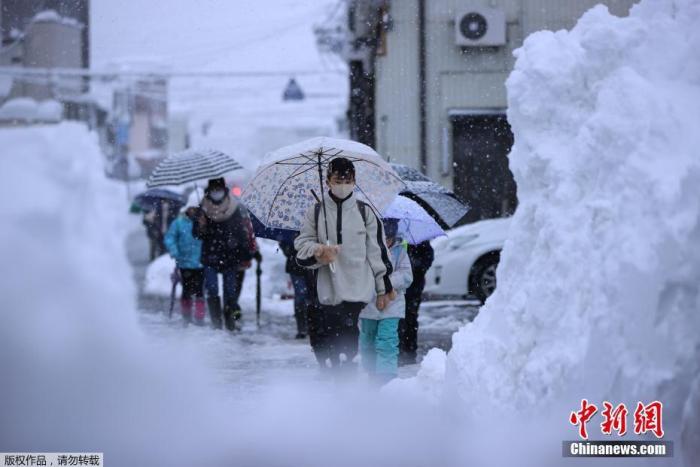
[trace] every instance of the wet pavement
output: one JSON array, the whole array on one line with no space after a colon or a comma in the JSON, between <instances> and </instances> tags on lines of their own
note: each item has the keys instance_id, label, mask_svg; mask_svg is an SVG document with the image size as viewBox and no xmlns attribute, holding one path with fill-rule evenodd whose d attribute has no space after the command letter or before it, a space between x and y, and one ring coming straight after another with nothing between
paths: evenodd
<instances>
[{"instance_id":1,"label":"wet pavement","mask_svg":"<svg viewBox=\"0 0 700 467\"><path fill-rule=\"evenodd\" d=\"M143 288L148 260L147 240L143 231L135 230L127 238L127 251L139 292L138 299L139 317L146 333L165 344L192 346L207 360L206 364L214 369L222 383L235 386L239 391L250 391L261 385L272 384L281 377L293 380L313 378L318 375L318 369L307 339L301 340L293 339L297 329L291 312L280 312L280 301L276 303L272 310L267 310L265 299L262 304L260 325L256 325L255 310L244 307L240 330L233 333L212 329L208 326L186 325L179 315L177 302L171 318L167 316L171 298L143 294ZM472 302L426 302L421 308L419 319L419 360L433 347L449 350L453 333L462 325L473 319L479 308ZM401 368L401 376L409 376L417 371L417 364ZM245 280L254 280L254 275L250 272Z\"/></svg>"}]
</instances>

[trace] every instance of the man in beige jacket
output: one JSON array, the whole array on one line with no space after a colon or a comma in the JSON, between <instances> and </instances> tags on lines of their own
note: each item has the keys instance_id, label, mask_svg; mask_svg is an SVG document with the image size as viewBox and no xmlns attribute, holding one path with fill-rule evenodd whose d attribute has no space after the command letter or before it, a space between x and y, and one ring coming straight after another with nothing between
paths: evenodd
<instances>
[{"instance_id":1,"label":"man in beige jacket","mask_svg":"<svg viewBox=\"0 0 700 467\"><path fill-rule=\"evenodd\" d=\"M353 366L351 362L358 352L358 317L363 308L376 297L376 308L382 311L395 296L390 279L392 267L385 241L382 223L375 212L364 202L357 200L353 192L355 185L355 168L350 160L339 157L330 161L327 173L327 182L330 189L325 195L325 210L319 202L307 212L301 231L295 242L298 264L304 267L317 270L317 289L321 310L322 331L328 356L332 367Z\"/></svg>"}]
</instances>

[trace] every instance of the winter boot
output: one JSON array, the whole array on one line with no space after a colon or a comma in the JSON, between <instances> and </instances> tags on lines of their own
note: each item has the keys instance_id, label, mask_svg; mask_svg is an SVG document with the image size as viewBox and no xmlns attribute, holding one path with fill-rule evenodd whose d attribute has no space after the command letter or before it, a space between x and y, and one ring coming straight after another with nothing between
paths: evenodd
<instances>
[{"instance_id":1,"label":"winter boot","mask_svg":"<svg viewBox=\"0 0 700 467\"><path fill-rule=\"evenodd\" d=\"M201 325L203 324L206 314L206 304L204 299L197 297L194 302L194 319L196 324Z\"/></svg>"},{"instance_id":2,"label":"winter boot","mask_svg":"<svg viewBox=\"0 0 700 467\"><path fill-rule=\"evenodd\" d=\"M207 304L209 309L210 317L212 325L215 329L222 329L222 311L220 298L217 295L212 297L207 297Z\"/></svg>"},{"instance_id":3,"label":"winter boot","mask_svg":"<svg viewBox=\"0 0 700 467\"><path fill-rule=\"evenodd\" d=\"M224 305L224 317L226 328L230 331L236 330L236 323L240 318L241 314L235 303L229 302Z\"/></svg>"},{"instance_id":4,"label":"winter boot","mask_svg":"<svg viewBox=\"0 0 700 467\"><path fill-rule=\"evenodd\" d=\"M187 299L183 298L180 301L181 307L181 311L183 318L186 323L189 323L191 320L193 303L191 299Z\"/></svg>"},{"instance_id":5,"label":"winter boot","mask_svg":"<svg viewBox=\"0 0 700 467\"><path fill-rule=\"evenodd\" d=\"M415 365L417 362L417 356L416 352L406 352L402 351L399 355L398 360L398 366Z\"/></svg>"},{"instance_id":6,"label":"winter boot","mask_svg":"<svg viewBox=\"0 0 700 467\"><path fill-rule=\"evenodd\" d=\"M296 322L297 328L297 333L295 337L297 339L305 339L308 333L307 326L307 315L305 307L301 306L302 307L295 307L295 312L294 314Z\"/></svg>"},{"instance_id":7,"label":"winter boot","mask_svg":"<svg viewBox=\"0 0 700 467\"><path fill-rule=\"evenodd\" d=\"M235 321L239 321L242 317L242 310L237 301L232 303L232 316Z\"/></svg>"}]
</instances>

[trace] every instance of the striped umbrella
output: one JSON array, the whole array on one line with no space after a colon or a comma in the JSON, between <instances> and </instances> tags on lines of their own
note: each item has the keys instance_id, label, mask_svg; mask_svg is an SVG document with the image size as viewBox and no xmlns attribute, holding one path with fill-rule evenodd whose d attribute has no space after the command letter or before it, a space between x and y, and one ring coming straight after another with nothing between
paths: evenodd
<instances>
[{"instance_id":1,"label":"striped umbrella","mask_svg":"<svg viewBox=\"0 0 700 467\"><path fill-rule=\"evenodd\" d=\"M242 169L243 167L231 157L217 150L195 150L191 149L171 155L158 164L149 178L147 185L150 188L162 186L168 186L179 185L209 179L218 178L231 171Z\"/></svg>"}]
</instances>

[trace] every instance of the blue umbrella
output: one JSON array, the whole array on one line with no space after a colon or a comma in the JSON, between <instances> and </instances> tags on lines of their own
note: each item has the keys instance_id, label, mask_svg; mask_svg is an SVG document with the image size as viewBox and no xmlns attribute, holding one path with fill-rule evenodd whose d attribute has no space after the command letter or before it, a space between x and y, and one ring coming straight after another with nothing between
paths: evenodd
<instances>
[{"instance_id":1,"label":"blue umbrella","mask_svg":"<svg viewBox=\"0 0 700 467\"><path fill-rule=\"evenodd\" d=\"M413 245L442 236L446 235L444 231L432 216L416 202L408 198L401 196L397 196L387 208L383 212L383 218L399 219L399 233L404 240Z\"/></svg>"},{"instance_id":2,"label":"blue umbrella","mask_svg":"<svg viewBox=\"0 0 700 467\"><path fill-rule=\"evenodd\" d=\"M182 195L169 190L156 188L154 189L150 189L136 196L133 203L137 207L142 210L154 210L157 204L164 200L173 202L176 206L176 209L180 209L186 202L186 198Z\"/></svg>"}]
</instances>

